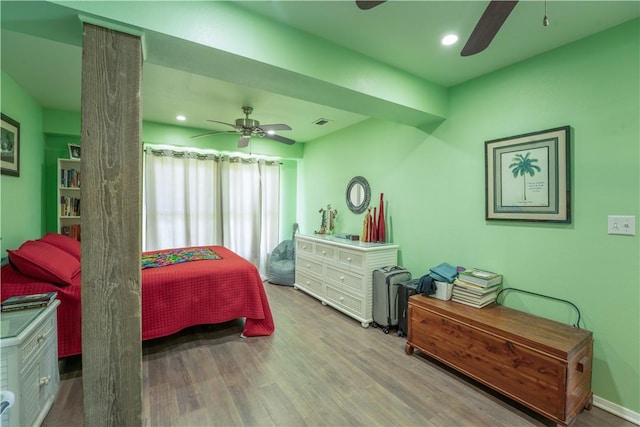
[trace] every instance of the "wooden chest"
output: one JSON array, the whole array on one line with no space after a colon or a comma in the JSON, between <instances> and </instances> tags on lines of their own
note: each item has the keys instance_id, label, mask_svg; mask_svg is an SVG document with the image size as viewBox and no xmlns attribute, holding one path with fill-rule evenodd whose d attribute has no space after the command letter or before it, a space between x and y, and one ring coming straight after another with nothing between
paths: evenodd
<instances>
[{"instance_id":1,"label":"wooden chest","mask_svg":"<svg viewBox=\"0 0 640 427\"><path fill-rule=\"evenodd\" d=\"M407 354L411 354L417 349L530 408L561 425L569 425L583 408L590 409L592 401L591 380L593 342L591 332L498 305L493 305L480 309L449 301L443 301L416 294L409 299Z\"/></svg>"}]
</instances>

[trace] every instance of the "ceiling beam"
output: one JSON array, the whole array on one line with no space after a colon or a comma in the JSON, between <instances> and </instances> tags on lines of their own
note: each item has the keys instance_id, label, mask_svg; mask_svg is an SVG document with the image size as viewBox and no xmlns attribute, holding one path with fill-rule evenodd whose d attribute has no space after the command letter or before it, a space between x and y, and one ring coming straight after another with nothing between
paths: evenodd
<instances>
[{"instance_id":1,"label":"ceiling beam","mask_svg":"<svg viewBox=\"0 0 640 427\"><path fill-rule=\"evenodd\" d=\"M367 116L401 123L424 129L446 119L448 106L447 89L308 34L280 25L226 2L158 2L150 9L147 2L127 2L127 8L115 8L108 2L77 2L55 1L51 3L67 8L68 12L106 20L141 31L144 35L148 62L291 97Z\"/></svg>"}]
</instances>

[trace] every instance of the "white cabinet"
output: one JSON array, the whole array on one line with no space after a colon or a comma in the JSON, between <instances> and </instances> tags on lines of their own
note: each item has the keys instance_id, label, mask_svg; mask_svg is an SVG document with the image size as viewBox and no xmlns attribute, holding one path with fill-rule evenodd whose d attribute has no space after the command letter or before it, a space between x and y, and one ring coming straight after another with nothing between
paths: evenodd
<instances>
[{"instance_id":1,"label":"white cabinet","mask_svg":"<svg viewBox=\"0 0 640 427\"><path fill-rule=\"evenodd\" d=\"M81 164L79 159L58 159L58 227L57 229L59 233L69 236L80 241L81 189L80 191L81 179L80 168Z\"/></svg>"},{"instance_id":2,"label":"white cabinet","mask_svg":"<svg viewBox=\"0 0 640 427\"><path fill-rule=\"evenodd\" d=\"M373 271L378 268L397 264L398 244L367 243L342 239L331 236L314 236L296 235L296 254L295 287L321 300L323 304L330 306L361 322L363 327L367 327L373 320Z\"/></svg>"},{"instance_id":3,"label":"white cabinet","mask_svg":"<svg viewBox=\"0 0 640 427\"><path fill-rule=\"evenodd\" d=\"M37 426L41 424L54 401L59 385L57 326L56 312L60 301L56 300L46 307L2 313L0 322L2 334L0 341L0 389L10 391L15 395L15 404L2 415L1 426Z\"/></svg>"}]
</instances>

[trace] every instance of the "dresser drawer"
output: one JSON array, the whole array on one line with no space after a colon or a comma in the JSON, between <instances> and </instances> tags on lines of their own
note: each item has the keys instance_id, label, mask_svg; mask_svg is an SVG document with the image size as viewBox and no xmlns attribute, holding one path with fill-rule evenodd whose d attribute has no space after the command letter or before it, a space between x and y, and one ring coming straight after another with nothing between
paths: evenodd
<instances>
[{"instance_id":1,"label":"dresser drawer","mask_svg":"<svg viewBox=\"0 0 640 427\"><path fill-rule=\"evenodd\" d=\"M346 293L331 286L327 285L326 288L326 299L344 310L352 313L358 316L366 318L364 311L364 303L362 298L358 298Z\"/></svg>"},{"instance_id":2,"label":"dresser drawer","mask_svg":"<svg viewBox=\"0 0 640 427\"><path fill-rule=\"evenodd\" d=\"M322 280L313 276L297 271L296 274L296 285L301 288L308 290L319 296L323 295L323 287Z\"/></svg>"},{"instance_id":3,"label":"dresser drawer","mask_svg":"<svg viewBox=\"0 0 640 427\"><path fill-rule=\"evenodd\" d=\"M315 255L324 261L335 262L337 249L334 247L322 244L316 244L314 249Z\"/></svg>"},{"instance_id":4,"label":"dresser drawer","mask_svg":"<svg viewBox=\"0 0 640 427\"><path fill-rule=\"evenodd\" d=\"M342 267L348 268L350 270L356 272L363 272L365 264L365 257L363 254L357 253L353 251L344 250L340 249L338 252L338 264Z\"/></svg>"},{"instance_id":5,"label":"dresser drawer","mask_svg":"<svg viewBox=\"0 0 640 427\"><path fill-rule=\"evenodd\" d=\"M296 240L296 253L298 254L302 254L313 255L314 253L314 244L305 240Z\"/></svg>"},{"instance_id":6,"label":"dresser drawer","mask_svg":"<svg viewBox=\"0 0 640 427\"><path fill-rule=\"evenodd\" d=\"M301 272L315 274L321 276L323 273L323 264L318 260L310 259L305 257L299 256L296 262L296 272Z\"/></svg>"},{"instance_id":7,"label":"dresser drawer","mask_svg":"<svg viewBox=\"0 0 640 427\"><path fill-rule=\"evenodd\" d=\"M358 296L364 295L364 281L363 277L364 276L346 272L332 267L326 267L326 275L327 283L335 287L335 288L347 291Z\"/></svg>"},{"instance_id":8,"label":"dresser drawer","mask_svg":"<svg viewBox=\"0 0 640 427\"><path fill-rule=\"evenodd\" d=\"M45 341L55 327L55 317L49 316L44 321L42 325L37 328L28 336L23 344L19 346L20 358L27 363L36 355L40 349L44 347Z\"/></svg>"}]
</instances>

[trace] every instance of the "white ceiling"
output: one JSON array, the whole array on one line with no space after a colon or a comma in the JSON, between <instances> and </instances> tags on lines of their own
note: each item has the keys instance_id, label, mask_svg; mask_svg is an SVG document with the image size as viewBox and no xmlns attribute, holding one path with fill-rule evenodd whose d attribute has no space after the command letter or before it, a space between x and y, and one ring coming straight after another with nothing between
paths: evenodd
<instances>
[{"instance_id":1,"label":"white ceiling","mask_svg":"<svg viewBox=\"0 0 640 427\"><path fill-rule=\"evenodd\" d=\"M547 6L550 27L541 26L546 4L541 1L520 1L488 49L472 57L461 57L459 53L488 2L484 1L390 1L368 11L359 10L351 0L334 1L242 1L234 4L247 13L263 16L283 27L291 27L301 40L307 40L310 35L382 62L393 68L444 87L449 87L550 50L640 16L640 1L548 1ZM287 123L294 129L281 135L304 142L352 125L368 118L368 111L346 110L299 97L293 97L271 90L274 84L261 84L259 75L250 85L231 83L156 62L147 61L144 65L143 116L147 120L202 129L229 130L206 120L212 119L230 123L242 116L241 105L254 106L253 118L263 123ZM80 111L81 30L73 11L49 2L11 2L2 0L1 67L8 74L45 108ZM459 33L460 41L452 47L442 47L438 40L449 31ZM330 119L330 123L322 128L311 123L318 118ZM176 114L184 114L189 118L183 125L175 121ZM126 2L113 2L114 7L126 7ZM182 2L186 8L193 2ZM151 8L154 2L145 2ZM272 50L278 46L267 46Z\"/></svg>"}]
</instances>

